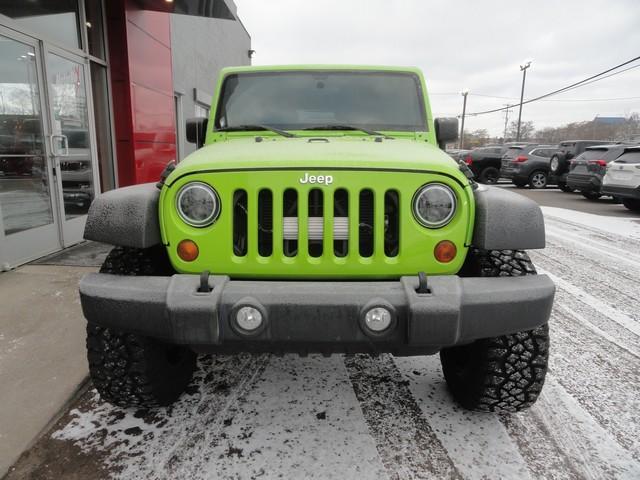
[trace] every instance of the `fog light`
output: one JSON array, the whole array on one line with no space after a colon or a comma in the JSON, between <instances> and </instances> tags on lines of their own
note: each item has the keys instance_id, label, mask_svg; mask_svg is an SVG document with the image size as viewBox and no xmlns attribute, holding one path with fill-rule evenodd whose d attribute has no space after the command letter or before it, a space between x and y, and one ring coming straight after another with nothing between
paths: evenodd
<instances>
[{"instance_id":1,"label":"fog light","mask_svg":"<svg viewBox=\"0 0 640 480\"><path fill-rule=\"evenodd\" d=\"M381 332L385 330L390 326L392 319L391 312L385 308L381 307L376 307L367 311L364 318L366 326L372 331L377 333Z\"/></svg>"},{"instance_id":2,"label":"fog light","mask_svg":"<svg viewBox=\"0 0 640 480\"><path fill-rule=\"evenodd\" d=\"M263 319L262 313L258 309L248 306L246 306L239 309L236 314L236 322L239 327L247 332L251 332L257 329L262 325Z\"/></svg>"},{"instance_id":3,"label":"fog light","mask_svg":"<svg viewBox=\"0 0 640 480\"><path fill-rule=\"evenodd\" d=\"M199 250L197 245L194 241L190 240L182 240L177 247L177 252L179 257L184 261L189 262L193 261L197 258L199 254Z\"/></svg>"},{"instance_id":4,"label":"fog light","mask_svg":"<svg viewBox=\"0 0 640 480\"><path fill-rule=\"evenodd\" d=\"M436 259L440 262L445 263L451 262L455 258L457 251L455 244L452 242L447 240L443 240L437 244L434 250L434 255Z\"/></svg>"}]
</instances>

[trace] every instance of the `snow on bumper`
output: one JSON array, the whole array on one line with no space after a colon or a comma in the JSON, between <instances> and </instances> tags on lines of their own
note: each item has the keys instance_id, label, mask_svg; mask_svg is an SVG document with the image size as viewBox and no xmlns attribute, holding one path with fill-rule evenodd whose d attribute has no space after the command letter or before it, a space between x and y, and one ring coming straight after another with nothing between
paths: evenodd
<instances>
[{"instance_id":1,"label":"snow on bumper","mask_svg":"<svg viewBox=\"0 0 640 480\"><path fill-rule=\"evenodd\" d=\"M80 282L80 294L83 312L89 322L216 351L323 352L391 352L399 355L437 352L440 348L484 338L531 329L548 322L555 292L555 285L546 275L488 278L461 278L457 276L435 276L428 279L429 293L417 293L418 277L402 277L399 281L365 282L237 281L225 276L211 276L208 280L210 292L199 292L200 277L193 275L174 275L170 277L129 277L91 272ZM250 306L261 312L264 325L251 334L241 331L234 322L238 308ZM364 320L366 312L375 307L383 307L391 313L392 323L383 333L367 330Z\"/></svg>"}]
</instances>

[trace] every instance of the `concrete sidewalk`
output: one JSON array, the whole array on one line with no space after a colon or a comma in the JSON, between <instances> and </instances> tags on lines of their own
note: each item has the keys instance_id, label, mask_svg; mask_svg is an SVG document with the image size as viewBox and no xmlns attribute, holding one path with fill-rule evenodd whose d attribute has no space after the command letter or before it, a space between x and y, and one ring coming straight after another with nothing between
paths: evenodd
<instances>
[{"instance_id":1,"label":"concrete sidewalk","mask_svg":"<svg viewBox=\"0 0 640 480\"><path fill-rule=\"evenodd\" d=\"M86 273L97 270L96 266L78 266L78 264L99 264L103 256L101 252L88 262L70 261L56 262L55 258L47 265L31 264L0 275L0 478L4 475L10 467L68 402L87 378L87 364L85 352L85 322L82 316L78 294L78 281ZM60 257L66 260L69 256L69 249ZM83 244L79 251L85 253L87 244Z\"/></svg>"}]
</instances>

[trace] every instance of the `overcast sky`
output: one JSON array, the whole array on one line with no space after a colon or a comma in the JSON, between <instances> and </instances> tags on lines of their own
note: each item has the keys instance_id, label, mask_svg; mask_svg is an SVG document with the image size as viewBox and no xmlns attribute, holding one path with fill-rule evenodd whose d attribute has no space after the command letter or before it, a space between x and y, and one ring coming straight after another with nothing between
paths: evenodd
<instances>
[{"instance_id":1,"label":"overcast sky","mask_svg":"<svg viewBox=\"0 0 640 480\"><path fill-rule=\"evenodd\" d=\"M434 116L460 115L462 107L461 89L467 88L473 93L519 99L522 76L518 66L527 58L534 60L527 74L525 99L562 87L640 55L640 0L472 1L384 0L236 0L239 16L251 34L255 65L299 63L317 63L407 65L420 67L425 74ZM556 126L573 121L590 120L597 116L620 116L640 111L640 67L581 88L523 107L523 121L532 120L537 128ZM505 113L501 112L466 119L465 130L485 128L492 134L502 136ZM500 107L511 100L469 95L466 111L471 112ZM575 101L571 100L614 99L623 97L638 97L634 99L601 101ZM517 119L517 107L511 114L511 119Z\"/></svg>"}]
</instances>

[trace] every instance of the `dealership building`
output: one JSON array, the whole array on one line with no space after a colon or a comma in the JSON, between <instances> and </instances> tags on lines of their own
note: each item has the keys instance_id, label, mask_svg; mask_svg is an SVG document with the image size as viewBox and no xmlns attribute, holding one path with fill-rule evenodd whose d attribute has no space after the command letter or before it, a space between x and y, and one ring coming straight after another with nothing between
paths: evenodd
<instances>
[{"instance_id":1,"label":"dealership building","mask_svg":"<svg viewBox=\"0 0 640 480\"><path fill-rule=\"evenodd\" d=\"M251 39L239 18L234 0L0 0L0 270L7 269L80 242L89 205L96 194L121 186L156 181L168 161L181 159L194 148L185 141L185 122L188 117L207 116L218 71L225 66L251 64Z\"/></svg>"}]
</instances>

